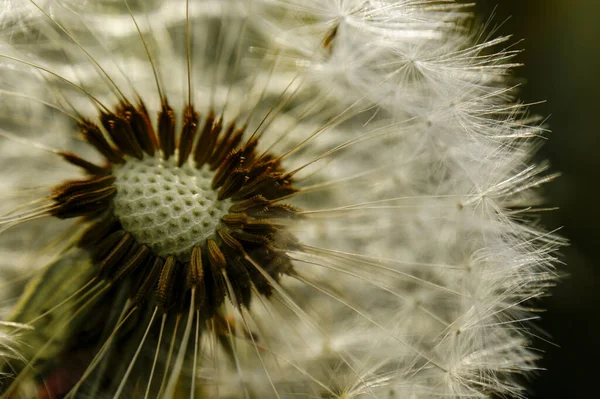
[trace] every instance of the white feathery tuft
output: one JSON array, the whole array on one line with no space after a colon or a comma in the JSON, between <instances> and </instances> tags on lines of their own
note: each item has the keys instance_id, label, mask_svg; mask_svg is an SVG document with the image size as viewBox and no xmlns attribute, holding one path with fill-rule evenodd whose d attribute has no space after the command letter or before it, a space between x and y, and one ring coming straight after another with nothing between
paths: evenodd
<instances>
[{"instance_id":1,"label":"white feathery tuft","mask_svg":"<svg viewBox=\"0 0 600 399\"><path fill-rule=\"evenodd\" d=\"M10 193L0 205L0 272L33 281L26 289L16 283L1 299L8 304L0 335L0 374L16 370L15 382L0 387L12 393L43 390L29 364L39 368L38 380L48 378L50 394L158 397L166 392L174 397L271 398L299 397L338 398L527 398L526 378L537 371L538 352L532 349L539 300L557 280L555 251L566 242L538 224L537 212L544 202L536 189L554 177L547 164L532 161L548 128L517 97L515 49L510 36L497 37L469 28L473 18L469 6L449 0L232 0L145 2L141 0L55 1L4 1L0 9L0 191ZM75 120L98 120L98 109L114 107L121 98L144 101L154 122L163 94L177 113L179 130L189 90L191 101L205 117L209 110L245 124L259 138L258 152L279 155L285 172L292 172L296 192L281 200L298 208L298 219L277 219L277 226L295 237L294 245L287 245L287 235L271 240L269 250L289 258L294 270L274 278L261 265L244 258L272 289L271 296L259 295L256 286L249 306L238 306L230 277L224 280L228 294L215 319L203 319L201 311L158 314L155 307L133 306L122 288L111 291L114 307L106 311L87 299L106 293L104 284L90 278L93 263L83 250L72 251L81 223L37 217L40 193L80 173L55 155L55 149L72 151L98 163L103 159L79 138ZM84 351L70 353L69 321L92 308L107 324L85 333L100 340L93 357ZM125 331L137 340L134 347L119 348L120 327L135 310L136 327ZM60 393L56 385L70 371L77 381ZM44 307L38 297L56 292ZM33 334L18 324L32 322ZM111 366L122 355L122 370ZM47 321L46 311L57 315L54 322Z\"/></svg>"}]
</instances>

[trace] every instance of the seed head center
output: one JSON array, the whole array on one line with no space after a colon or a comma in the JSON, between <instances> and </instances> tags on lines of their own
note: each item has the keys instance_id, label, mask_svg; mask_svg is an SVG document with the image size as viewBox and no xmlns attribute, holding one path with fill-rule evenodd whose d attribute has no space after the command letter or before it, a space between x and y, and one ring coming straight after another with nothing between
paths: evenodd
<instances>
[{"instance_id":1,"label":"seed head center","mask_svg":"<svg viewBox=\"0 0 600 399\"><path fill-rule=\"evenodd\" d=\"M211 188L211 182L214 174L206 165L199 169L187 163L179 168L174 157L168 160L146 156L141 160L129 158L124 165L115 165L113 171L117 191L114 201L114 212L125 230L129 231L139 243L147 245L158 256L173 255L180 259L189 259L193 247L203 243L209 238L213 237L222 217L228 213L228 209L231 204L230 200L218 200L216 191Z\"/></svg>"}]
</instances>

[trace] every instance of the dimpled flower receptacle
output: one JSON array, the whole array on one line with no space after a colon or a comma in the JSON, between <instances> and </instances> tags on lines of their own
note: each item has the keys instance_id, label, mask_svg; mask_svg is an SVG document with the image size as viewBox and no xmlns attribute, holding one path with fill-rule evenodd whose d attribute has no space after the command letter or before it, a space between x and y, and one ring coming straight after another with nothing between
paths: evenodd
<instances>
[{"instance_id":1,"label":"dimpled flower receptacle","mask_svg":"<svg viewBox=\"0 0 600 399\"><path fill-rule=\"evenodd\" d=\"M216 191L211 187L212 173L208 170L198 170L188 165L176 166L174 161L164 161L159 158L150 157L139 161L132 159L114 171L116 192L114 200L114 214L125 230L130 232L137 241L147 246L155 253L160 256L174 255L180 258L189 257L194 246L206 242L209 237L214 237L221 218L227 214L232 201L218 200Z\"/></svg>"}]
</instances>

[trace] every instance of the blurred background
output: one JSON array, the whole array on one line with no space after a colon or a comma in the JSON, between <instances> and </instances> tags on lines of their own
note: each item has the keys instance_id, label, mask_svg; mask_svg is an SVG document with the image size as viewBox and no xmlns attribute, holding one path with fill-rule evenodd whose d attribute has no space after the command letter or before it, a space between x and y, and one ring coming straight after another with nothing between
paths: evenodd
<instances>
[{"instance_id":1,"label":"blurred background","mask_svg":"<svg viewBox=\"0 0 600 399\"><path fill-rule=\"evenodd\" d=\"M570 240L570 247L562 249L561 260L567 264L563 269L568 275L541 304L548 310L542 316L541 328L551 334L551 341L559 347L538 340L533 346L546 352L540 366L547 369L530 382L531 399L580 398L597 398L600 366L600 334L596 328L600 323L600 137L600 78L595 74L600 74L600 0L477 0L476 12L480 20L485 23L494 12L493 26L501 25L497 34L514 34L513 41L524 40L517 46L526 50L516 59L526 65L517 71L518 76L526 78L527 82L521 89L521 99L526 102L547 101L532 108L535 113L550 117L548 122L552 132L538 157L550 160L554 171L560 171L562 176L545 187L544 192L549 204L560 209L544 214L543 223L548 229L562 228L559 233Z\"/></svg>"}]
</instances>

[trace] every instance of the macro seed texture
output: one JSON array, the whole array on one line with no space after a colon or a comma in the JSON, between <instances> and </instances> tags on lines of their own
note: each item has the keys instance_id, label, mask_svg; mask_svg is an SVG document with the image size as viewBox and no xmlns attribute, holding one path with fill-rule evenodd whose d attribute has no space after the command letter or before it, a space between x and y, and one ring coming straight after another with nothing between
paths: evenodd
<instances>
[{"instance_id":1,"label":"macro seed texture","mask_svg":"<svg viewBox=\"0 0 600 399\"><path fill-rule=\"evenodd\" d=\"M0 14L0 186L6 194L0 202L0 398L259 398L398 399L527 397L525 377L536 371L539 354L532 348L536 302L556 280L555 251L565 242L538 225L536 215L542 202L536 187L553 178L546 164L532 161L546 127L518 99L512 76L518 53L508 39L475 28L469 6L458 2L430 0L206 0L142 1L6 0Z\"/></svg>"},{"instance_id":2,"label":"macro seed texture","mask_svg":"<svg viewBox=\"0 0 600 399\"><path fill-rule=\"evenodd\" d=\"M132 233L138 242L147 245L159 256L173 255L179 258L189 257L194 246L205 242L209 238L213 238L222 217L227 214L231 201L217 199L217 192L211 188L212 174L208 168L199 170L189 165L177 166L173 159L165 161L154 157L147 157L142 160L133 159L114 169L116 193L114 200L114 214L126 230Z\"/></svg>"}]
</instances>

